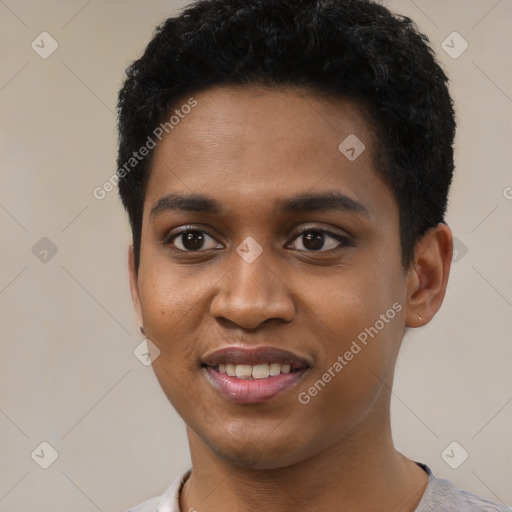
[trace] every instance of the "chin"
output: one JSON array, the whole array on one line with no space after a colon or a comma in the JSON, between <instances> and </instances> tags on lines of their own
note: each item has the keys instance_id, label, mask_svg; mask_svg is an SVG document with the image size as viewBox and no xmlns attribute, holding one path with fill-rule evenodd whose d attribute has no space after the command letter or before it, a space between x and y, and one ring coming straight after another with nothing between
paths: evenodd
<instances>
[{"instance_id":1,"label":"chin","mask_svg":"<svg viewBox=\"0 0 512 512\"><path fill-rule=\"evenodd\" d=\"M235 464L248 469L265 470L282 468L294 465L310 457L316 451L312 448L308 449L301 444L305 441L296 437L288 435L284 440L282 437L271 439L263 437L260 439L248 440L247 432L243 432L243 439L229 438L225 437L221 440L206 439L206 443L215 456L231 464Z\"/></svg>"}]
</instances>

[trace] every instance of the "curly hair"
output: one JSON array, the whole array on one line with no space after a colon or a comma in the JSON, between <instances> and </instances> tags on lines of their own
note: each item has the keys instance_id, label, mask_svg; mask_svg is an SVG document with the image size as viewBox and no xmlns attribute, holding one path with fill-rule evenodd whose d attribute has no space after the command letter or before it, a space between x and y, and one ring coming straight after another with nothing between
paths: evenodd
<instances>
[{"instance_id":1,"label":"curly hair","mask_svg":"<svg viewBox=\"0 0 512 512\"><path fill-rule=\"evenodd\" d=\"M118 159L119 193L129 217L133 238L136 270L139 266L143 208L146 187L151 169L151 152L130 172L120 172L122 167L184 98L217 85L264 85L272 87L293 86L307 87L329 97L350 99L364 104L371 116L371 128L377 144L378 172L394 194L399 210L402 263L406 269L412 260L416 243L423 234L444 220L453 172L453 146L455 127L453 103L448 90L448 79L438 63L426 37L408 17L391 13L386 7L368 0L205 0L198 0L185 8L179 16L169 18L157 28L142 56L126 69L127 78L119 94L119 144Z\"/></svg>"}]
</instances>

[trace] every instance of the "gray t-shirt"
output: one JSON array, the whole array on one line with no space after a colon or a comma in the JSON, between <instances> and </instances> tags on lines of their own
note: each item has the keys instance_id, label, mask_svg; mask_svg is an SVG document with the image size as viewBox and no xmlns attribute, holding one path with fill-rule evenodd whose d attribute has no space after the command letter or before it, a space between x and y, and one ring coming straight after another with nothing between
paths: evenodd
<instances>
[{"instance_id":1,"label":"gray t-shirt","mask_svg":"<svg viewBox=\"0 0 512 512\"><path fill-rule=\"evenodd\" d=\"M436 478L428 466L418 463L428 473L428 483L423 496L415 512L512 512L512 508L489 500L459 489L449 480ZM162 497L149 500L126 512L188 512L179 510L179 494L183 485L190 474L190 470L175 480Z\"/></svg>"}]
</instances>

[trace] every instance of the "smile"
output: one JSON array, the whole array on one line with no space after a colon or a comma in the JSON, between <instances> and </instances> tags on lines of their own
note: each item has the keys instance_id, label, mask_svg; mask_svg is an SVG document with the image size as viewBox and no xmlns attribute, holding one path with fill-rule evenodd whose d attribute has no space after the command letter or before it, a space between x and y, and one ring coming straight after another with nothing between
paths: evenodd
<instances>
[{"instance_id":1,"label":"smile","mask_svg":"<svg viewBox=\"0 0 512 512\"><path fill-rule=\"evenodd\" d=\"M255 403L267 401L283 394L298 383L302 378L310 365L306 359L289 352L274 348L268 348L248 349L237 347L217 351L203 358L203 370L209 382L220 395L227 399L236 403Z\"/></svg>"},{"instance_id":2,"label":"smile","mask_svg":"<svg viewBox=\"0 0 512 512\"><path fill-rule=\"evenodd\" d=\"M237 365L231 364L219 364L217 369L220 373L225 374L231 377L236 377L242 379L265 379L271 376L276 376L282 374L287 374L291 372L291 365L287 364L282 365L279 363L262 363L264 364L250 365L245 365L241 364Z\"/></svg>"}]
</instances>

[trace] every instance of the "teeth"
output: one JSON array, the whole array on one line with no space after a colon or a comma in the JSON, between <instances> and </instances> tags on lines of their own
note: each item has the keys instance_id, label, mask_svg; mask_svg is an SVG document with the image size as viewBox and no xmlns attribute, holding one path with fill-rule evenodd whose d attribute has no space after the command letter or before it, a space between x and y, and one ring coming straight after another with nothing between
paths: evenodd
<instances>
[{"instance_id":1,"label":"teeth","mask_svg":"<svg viewBox=\"0 0 512 512\"><path fill-rule=\"evenodd\" d=\"M275 376L275 375L279 375L281 371L281 365L277 363L273 363L271 364L270 365L270 375Z\"/></svg>"},{"instance_id":2,"label":"teeth","mask_svg":"<svg viewBox=\"0 0 512 512\"><path fill-rule=\"evenodd\" d=\"M251 376L252 370L252 366L250 365L236 365L235 368L236 376L239 378L250 378Z\"/></svg>"},{"instance_id":3,"label":"teeth","mask_svg":"<svg viewBox=\"0 0 512 512\"><path fill-rule=\"evenodd\" d=\"M268 378L269 376L269 365L267 364L257 364L259 365L254 365L252 368L252 377L255 379L261 379Z\"/></svg>"},{"instance_id":4,"label":"teeth","mask_svg":"<svg viewBox=\"0 0 512 512\"><path fill-rule=\"evenodd\" d=\"M270 376L276 376L282 374L286 374L291 372L291 365L286 364L282 365L278 363L263 363L265 364L249 365L219 364L218 367L218 371L229 376L244 379L264 379Z\"/></svg>"}]
</instances>

